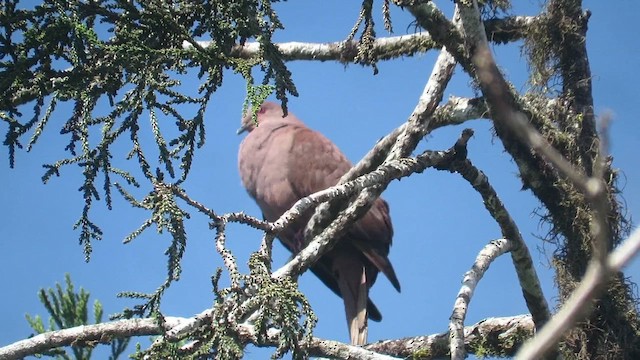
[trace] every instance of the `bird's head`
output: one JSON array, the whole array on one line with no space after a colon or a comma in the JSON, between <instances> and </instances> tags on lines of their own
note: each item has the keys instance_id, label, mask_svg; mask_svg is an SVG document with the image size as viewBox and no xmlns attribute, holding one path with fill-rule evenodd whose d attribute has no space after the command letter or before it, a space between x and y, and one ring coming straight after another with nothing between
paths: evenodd
<instances>
[{"instance_id":1,"label":"bird's head","mask_svg":"<svg viewBox=\"0 0 640 360\"><path fill-rule=\"evenodd\" d=\"M248 108L243 115L241 122L241 127L237 130L237 134L240 134L244 132L250 132L258 126L268 123L280 121L286 121L287 117L284 116L284 113L280 105L276 103L267 101L261 105L257 113L257 124L253 117L253 113L252 108Z\"/></svg>"}]
</instances>

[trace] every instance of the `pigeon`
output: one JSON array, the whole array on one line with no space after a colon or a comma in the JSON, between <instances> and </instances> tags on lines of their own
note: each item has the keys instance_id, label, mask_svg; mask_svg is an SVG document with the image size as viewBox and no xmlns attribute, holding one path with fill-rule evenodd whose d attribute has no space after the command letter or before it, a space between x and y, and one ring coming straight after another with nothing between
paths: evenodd
<instances>
[{"instance_id":1,"label":"pigeon","mask_svg":"<svg viewBox=\"0 0 640 360\"><path fill-rule=\"evenodd\" d=\"M285 116L281 106L272 102L264 102L257 112L257 125L253 119L251 110L245 113L238 133L249 132L240 145L238 160L241 180L248 193L257 203L265 220L273 223L299 199L337 184L339 180L352 166L345 156L334 143L320 133L309 128L291 112ZM379 197L364 216L352 225L342 237L336 241L336 245L311 266L311 270L326 286L343 299L351 342L355 345L362 345L367 343L367 320L380 321L383 316L368 296L369 290L374 283L379 272L383 273L399 293L400 284L388 256L393 234L388 204ZM314 211L309 211L278 234L279 241L294 255L304 248L304 229Z\"/></svg>"}]
</instances>

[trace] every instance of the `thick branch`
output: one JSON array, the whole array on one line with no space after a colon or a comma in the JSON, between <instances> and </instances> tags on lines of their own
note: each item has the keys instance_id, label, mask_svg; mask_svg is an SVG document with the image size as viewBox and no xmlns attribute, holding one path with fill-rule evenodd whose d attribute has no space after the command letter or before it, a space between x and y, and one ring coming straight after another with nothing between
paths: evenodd
<instances>
[{"instance_id":1,"label":"thick branch","mask_svg":"<svg viewBox=\"0 0 640 360\"><path fill-rule=\"evenodd\" d=\"M584 318L592 309L592 300L598 297L613 274L619 272L640 250L640 228L637 228L628 238L625 242L606 258L604 266L596 259L591 261L583 280L559 311L539 333L530 342L526 343L518 354L518 359L540 359L559 340L566 331L573 327L577 321Z\"/></svg>"},{"instance_id":2,"label":"thick branch","mask_svg":"<svg viewBox=\"0 0 640 360\"><path fill-rule=\"evenodd\" d=\"M0 348L0 358L10 360L40 353L50 349L86 342L107 342L114 338L139 336L162 335L166 330L170 333L188 323L193 323L192 319L173 317L166 317L164 328L160 327L155 319L131 319L93 325L88 325L46 333ZM315 338L309 344L305 344L311 356L320 356L347 359L390 359L380 353L403 358L418 356L422 359L440 358L447 355L448 332L441 334L396 340L382 341L361 348L333 341ZM490 318L465 328L465 340L469 353L476 353L476 349L481 349L484 354L500 354L510 357L520 345L523 339L531 336L533 332L533 324L529 315L521 315L516 317ZM253 326L240 324L239 335L244 341L252 342L260 346L272 346L277 344L270 342L277 338L278 329L269 329L267 341L257 341ZM204 315L206 311L198 316Z\"/></svg>"},{"instance_id":3,"label":"thick branch","mask_svg":"<svg viewBox=\"0 0 640 360\"><path fill-rule=\"evenodd\" d=\"M517 350L525 340L533 336L534 330L534 325L530 315L520 315L520 316L485 319L475 324L464 328L466 352L486 356L514 356ZM449 331L435 335L423 336L393 340L386 340L364 346L367 349L407 359L418 358L422 360L449 358Z\"/></svg>"},{"instance_id":4,"label":"thick branch","mask_svg":"<svg viewBox=\"0 0 640 360\"><path fill-rule=\"evenodd\" d=\"M582 1L571 0L555 1L547 3L548 16L551 20L552 28L548 30L553 38L558 58L560 71L562 75L563 94L571 94L571 107L575 109L576 114L582 114L581 127L578 144L584 168L588 176L594 175L594 168L597 167L596 161L598 146L598 139L594 111L592 91L591 71L586 46L587 21L591 15L589 11L583 12L581 5ZM567 31L562 27L569 27L576 30Z\"/></svg>"},{"instance_id":5,"label":"thick branch","mask_svg":"<svg viewBox=\"0 0 640 360\"><path fill-rule=\"evenodd\" d=\"M41 334L28 339L22 340L10 345L0 348L0 359L19 359L26 356L41 353L47 350L59 347L90 342L100 342L107 343L114 338L123 338L137 336L160 335L165 330L177 326L187 319L172 317L165 317L164 329L158 325L157 319L131 319L99 324L75 327Z\"/></svg>"},{"instance_id":6,"label":"thick branch","mask_svg":"<svg viewBox=\"0 0 640 360\"><path fill-rule=\"evenodd\" d=\"M502 44L519 40L527 37L528 33L529 27L533 25L540 20L540 16L515 16L499 19L494 19L486 20L484 23L487 38L493 43Z\"/></svg>"},{"instance_id":7,"label":"thick branch","mask_svg":"<svg viewBox=\"0 0 640 360\"><path fill-rule=\"evenodd\" d=\"M281 43L277 45L285 60L290 61L294 60L339 61L345 63L354 62L357 55L357 43L354 41L341 41L329 43L315 43L295 42ZM424 53L430 50L438 47L432 40L428 33L417 33L417 34L380 38L376 39L373 44L373 50L378 56L378 60L387 60L404 56L412 56L417 53ZM234 48L231 55L243 58L250 58L260 55L260 43L253 42L240 46ZM200 42L203 47L207 47L209 42Z\"/></svg>"},{"instance_id":8,"label":"thick branch","mask_svg":"<svg viewBox=\"0 0 640 360\"><path fill-rule=\"evenodd\" d=\"M601 177L604 172L593 171L593 167L601 166L600 170L604 169L604 163L597 164L597 156L593 157L594 164L587 163L587 168L578 166L580 162L572 163L566 159L528 122L528 118L517 105L517 98L499 70L491 53L482 25L478 20L479 15L477 4L474 0L471 6L466 6L461 9L461 16L465 29L467 46L471 51L470 57L476 72L476 77L494 119L496 131L508 150L513 154L513 148L520 148L516 153L524 156L524 162L534 159L529 152L521 148L522 144L531 148L551 164L560 176L554 171L546 171L547 182L558 188L568 179L572 182L566 186L562 198L541 198L547 206L553 208L565 198L569 198L573 186L580 190L585 198L591 202L591 207L581 199L573 199L561 206L571 210L574 205L590 216L583 216L585 223L575 218L569 228L591 227L591 234L581 233L574 241L578 241L578 248L589 243L598 249L596 258L592 261L587 269L592 276L596 276L593 287L588 293L592 300L599 295L603 281L610 276L603 263L609 240L605 224L612 208L605 184ZM571 309L572 317L568 316L564 324L566 330L579 318L590 312L590 303L583 300L580 307ZM617 333L624 330L610 328L610 324L600 323L607 338L605 342L613 340ZM623 300L615 300L616 304L622 302L617 311L625 311L628 304ZM572 261L584 262L584 251L580 251ZM598 340L594 339L592 345L583 345L582 349L589 347L596 348ZM523 161L522 157L514 155L520 166ZM577 1L567 7L579 8ZM588 131L589 124L583 125L582 131ZM590 131L593 140L598 136L594 131ZM540 164L539 169L549 168L546 164ZM589 149L594 154L598 154L597 146L595 150ZM588 178L593 172L598 178ZM629 296L623 289L621 296ZM571 297L586 295L573 293ZM548 346L553 346L554 342L549 341ZM585 155L584 148L579 154ZM548 354L554 359L556 354ZM553 341L560 340L556 336ZM629 331L635 331L632 326ZM603 345L608 349L610 345Z\"/></svg>"}]
</instances>

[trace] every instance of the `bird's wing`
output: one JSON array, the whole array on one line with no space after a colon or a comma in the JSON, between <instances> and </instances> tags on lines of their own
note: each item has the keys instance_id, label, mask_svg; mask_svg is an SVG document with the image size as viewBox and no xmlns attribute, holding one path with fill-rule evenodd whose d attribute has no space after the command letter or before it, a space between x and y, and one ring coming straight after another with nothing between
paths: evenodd
<instances>
[{"instance_id":1,"label":"bird's wing","mask_svg":"<svg viewBox=\"0 0 640 360\"><path fill-rule=\"evenodd\" d=\"M289 183L294 191L300 198L335 185L338 181L352 166L340 150L328 139L321 134L305 127L300 127L291 135L295 137L291 143L290 154L287 167ZM391 263L387 257L392 240L393 230L389 214L389 207L384 200L378 198L367 213L350 229L348 234L354 244L379 271L383 272L397 290L400 291L400 284Z\"/></svg>"},{"instance_id":2,"label":"bird's wing","mask_svg":"<svg viewBox=\"0 0 640 360\"><path fill-rule=\"evenodd\" d=\"M331 261L325 257L321 257L310 269L321 282L341 298L342 296L338 283L335 278L332 271ZM382 321L382 315L375 304L371 299L368 299L367 304L367 314L370 320L378 322ZM293 249L287 241L280 241L290 252L295 254L295 249Z\"/></svg>"},{"instance_id":3,"label":"bird's wing","mask_svg":"<svg viewBox=\"0 0 640 360\"><path fill-rule=\"evenodd\" d=\"M288 179L297 195L301 198L334 185L338 182L339 178L351 168L351 164L337 147L328 139L321 134L315 131L305 127L300 126L293 128L291 135L293 137L287 163Z\"/></svg>"}]
</instances>

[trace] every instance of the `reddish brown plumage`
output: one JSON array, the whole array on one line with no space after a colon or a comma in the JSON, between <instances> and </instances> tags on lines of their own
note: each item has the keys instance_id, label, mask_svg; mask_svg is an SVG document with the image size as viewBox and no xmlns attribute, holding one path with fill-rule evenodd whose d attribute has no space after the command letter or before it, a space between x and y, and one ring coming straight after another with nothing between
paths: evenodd
<instances>
[{"instance_id":1,"label":"reddish brown plumage","mask_svg":"<svg viewBox=\"0 0 640 360\"><path fill-rule=\"evenodd\" d=\"M241 130L250 132L240 145L239 158L239 168L242 181L249 194L254 198L268 221L274 221L300 198L335 185L341 176L350 169L351 164L337 147L328 139L321 134L308 128L290 112L285 118L279 104L265 102L258 112L258 127L254 125L250 115L243 117ZM388 205L384 200L378 198L367 213L348 230L335 246L313 265L311 269L325 285L343 298L352 342L356 344L366 343L366 317L376 321L381 321L381 314L368 297L368 289L374 284L379 270L384 273L399 292L400 286L392 266L387 257L393 234ZM302 232L310 217L311 212L279 234L279 238L286 248L295 254L303 247Z\"/></svg>"}]
</instances>

